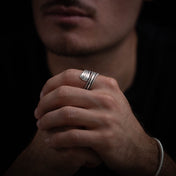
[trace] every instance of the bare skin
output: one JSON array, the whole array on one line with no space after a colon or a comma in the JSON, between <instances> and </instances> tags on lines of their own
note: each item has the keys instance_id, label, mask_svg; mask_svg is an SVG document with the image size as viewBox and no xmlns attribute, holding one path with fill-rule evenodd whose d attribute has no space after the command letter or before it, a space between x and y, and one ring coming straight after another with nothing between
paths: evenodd
<instances>
[{"instance_id":1,"label":"bare skin","mask_svg":"<svg viewBox=\"0 0 176 176\"><path fill-rule=\"evenodd\" d=\"M48 136L46 142L50 147L58 150L62 148L88 147L95 151L104 163L111 169L122 175L154 175L159 161L159 153L157 145L153 138L146 134L132 112L128 102L119 87L115 79L109 78L110 77L99 76L93 86L91 91L80 89L86 84L79 79L81 72L80 70L68 70L55 76L48 81L42 90L41 99L36 110L35 115L39 120L37 124L40 130L48 131ZM69 126L68 130L51 132L53 128L61 128ZM174 166L169 172L165 172L171 175L175 174Z\"/></svg>"},{"instance_id":2,"label":"bare skin","mask_svg":"<svg viewBox=\"0 0 176 176\"><path fill-rule=\"evenodd\" d=\"M16 160L5 174L7 176L37 176L41 175L46 176L67 176L72 175L77 171L78 171L80 167L84 165L90 167L94 166L94 167L100 163L100 161L96 154L89 150L88 149L76 148L75 149L71 148L66 149L54 150L55 149L49 147L46 144L45 140L47 136L45 132L38 130L35 137L32 142L21 154Z\"/></svg>"},{"instance_id":3,"label":"bare skin","mask_svg":"<svg viewBox=\"0 0 176 176\"><path fill-rule=\"evenodd\" d=\"M129 88L133 81L134 75L135 77L136 67L136 55L137 41L137 37L135 31L132 31L126 38L123 42L123 45L114 47L109 51L104 52L92 55L76 57L61 56L59 57L54 53L50 52L50 50L48 50L48 65L50 70L53 75L55 75L62 72L67 69L72 68L83 69L85 68L91 70L96 70L96 72L100 73L107 76L115 78L117 80L120 87L122 91L124 91L128 88ZM126 49L129 48L128 50Z\"/></svg>"},{"instance_id":4,"label":"bare skin","mask_svg":"<svg viewBox=\"0 0 176 176\"><path fill-rule=\"evenodd\" d=\"M44 8L43 3L50 1L33 0L34 18L39 35L46 48L48 65L53 77L46 82L41 92L40 99L35 111L35 116L38 120L37 125L39 129L33 141L17 159L7 173L7 175L42 175L49 175L53 176L57 175L70 176L77 172L81 166L95 167L103 162L112 170L121 175L155 175L159 162L159 149L154 139L145 132L135 117L128 102L123 93L132 84L136 69L136 60L137 38L135 31L135 24L142 4L142 0L100 0L84 0L76 1L82 4L81 8L89 17L80 17L79 22L74 17L69 21L56 20L52 17L43 15L48 9ZM85 82L81 81L79 77L82 72L80 69L91 69L100 73L90 91L83 89ZM170 167L163 167L162 171L160 175L165 175L174 176L176 172L176 167L174 162L166 155L164 164Z\"/></svg>"},{"instance_id":5,"label":"bare skin","mask_svg":"<svg viewBox=\"0 0 176 176\"><path fill-rule=\"evenodd\" d=\"M80 89L85 84L79 78L81 71L75 70L69 70L52 78L43 89L41 98L36 111L36 117L40 119L37 124L38 124L39 129L48 131L48 135L47 141L50 147L57 149L75 147L88 147L95 151L110 169L114 170L118 173L139 175L144 172L147 175L152 175L154 173L157 166L157 160L155 160L148 154L151 154L157 158L157 149L155 143L143 130L135 118L127 101L120 89L117 83L114 79L102 76L98 77L91 91ZM62 128L65 127L75 127L61 132L50 133L49 131L55 128ZM145 158L146 163L152 164L146 166L142 161ZM83 130L79 128L83 126ZM143 151L145 151L145 156L143 152Z\"/></svg>"}]
</instances>

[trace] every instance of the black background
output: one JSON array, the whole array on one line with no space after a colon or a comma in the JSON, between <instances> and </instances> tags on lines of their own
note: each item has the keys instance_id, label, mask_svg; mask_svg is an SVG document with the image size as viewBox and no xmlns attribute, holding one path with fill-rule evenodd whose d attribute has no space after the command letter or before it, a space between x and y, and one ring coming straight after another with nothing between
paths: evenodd
<instances>
[{"instance_id":1,"label":"black background","mask_svg":"<svg viewBox=\"0 0 176 176\"><path fill-rule=\"evenodd\" d=\"M7 0L0 3L1 10L1 23L0 21L1 27L1 36L19 33L23 32L24 30L28 30L30 31L33 26L32 23L31 0L27 0L9 1ZM142 9L140 20L146 20L151 23L157 23L160 25L168 25L174 28L176 24L175 15L174 1L164 0L154 0L151 2L145 2L144 4L143 11Z\"/></svg>"}]
</instances>

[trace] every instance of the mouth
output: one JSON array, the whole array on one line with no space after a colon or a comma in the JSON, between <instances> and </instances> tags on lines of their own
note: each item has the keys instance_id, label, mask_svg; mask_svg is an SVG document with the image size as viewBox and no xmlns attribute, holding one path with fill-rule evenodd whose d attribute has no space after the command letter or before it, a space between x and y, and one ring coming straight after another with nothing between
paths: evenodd
<instances>
[{"instance_id":1,"label":"mouth","mask_svg":"<svg viewBox=\"0 0 176 176\"><path fill-rule=\"evenodd\" d=\"M53 3L51 4L45 4L41 7L41 11L42 11L44 17L47 17L56 21L60 23L68 24L72 23L71 24L77 23L82 21L81 20L89 19L93 18L93 17L95 13L94 9L88 6L81 4L76 4L68 6L66 6L62 4L57 3Z\"/></svg>"},{"instance_id":2,"label":"mouth","mask_svg":"<svg viewBox=\"0 0 176 176\"><path fill-rule=\"evenodd\" d=\"M64 16L68 17L75 16L86 17L90 17L90 15L85 12L85 11L75 7L68 7L60 6L56 6L52 8L47 8L49 9L45 10L44 14L47 15L51 15Z\"/></svg>"},{"instance_id":3,"label":"mouth","mask_svg":"<svg viewBox=\"0 0 176 176\"><path fill-rule=\"evenodd\" d=\"M54 6L56 7L48 8L49 9L45 10L44 15L45 16L55 19L57 19L61 24L61 22L64 23L69 23L73 22L72 23L84 18L91 18L91 16L83 10L76 7L70 7L58 6Z\"/></svg>"}]
</instances>

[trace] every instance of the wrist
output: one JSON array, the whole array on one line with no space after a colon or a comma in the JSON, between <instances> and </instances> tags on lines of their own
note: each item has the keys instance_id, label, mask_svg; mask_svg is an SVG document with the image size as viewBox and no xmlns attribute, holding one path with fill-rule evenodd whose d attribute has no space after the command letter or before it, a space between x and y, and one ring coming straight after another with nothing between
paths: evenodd
<instances>
[{"instance_id":1,"label":"wrist","mask_svg":"<svg viewBox=\"0 0 176 176\"><path fill-rule=\"evenodd\" d=\"M160 161L160 151L158 146L158 142L153 138L148 136L148 141L145 146L141 146L140 150L141 151L137 153L136 157L136 161L138 169L136 167L136 171L135 175L151 176L155 176L156 172L157 173Z\"/></svg>"},{"instance_id":2,"label":"wrist","mask_svg":"<svg viewBox=\"0 0 176 176\"><path fill-rule=\"evenodd\" d=\"M164 150L162 145L160 141L156 138L151 138L151 149L149 153L148 152L148 156L147 158L149 159L146 165L146 175L148 175L159 176L161 172L163 166L164 158Z\"/></svg>"}]
</instances>

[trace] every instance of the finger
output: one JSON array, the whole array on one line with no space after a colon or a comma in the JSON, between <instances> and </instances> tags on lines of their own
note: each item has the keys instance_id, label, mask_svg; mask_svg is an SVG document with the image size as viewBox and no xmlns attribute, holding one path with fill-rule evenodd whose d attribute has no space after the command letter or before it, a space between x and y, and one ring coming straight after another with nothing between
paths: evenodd
<instances>
[{"instance_id":1,"label":"finger","mask_svg":"<svg viewBox=\"0 0 176 176\"><path fill-rule=\"evenodd\" d=\"M80 77L81 73L83 72L82 70L70 69L69 69L49 79L43 87L41 92L41 96L39 97L42 97L58 87L65 85L82 88L85 86L86 82L81 80ZM91 88L92 90L95 89L99 89L108 88L117 90L119 87L117 82L115 79L100 75L99 75L94 82Z\"/></svg>"},{"instance_id":2,"label":"finger","mask_svg":"<svg viewBox=\"0 0 176 176\"><path fill-rule=\"evenodd\" d=\"M54 111L52 111L46 114L40 119L38 120L37 125L40 130L49 130L54 128L69 127L82 127L85 129L93 129L103 125L101 118L102 114L101 114L96 111L91 110L91 111L86 109L68 106L61 108Z\"/></svg>"},{"instance_id":3,"label":"finger","mask_svg":"<svg viewBox=\"0 0 176 176\"><path fill-rule=\"evenodd\" d=\"M84 86L84 82L80 80L80 78L79 77L82 71L80 70L73 69L69 69L61 73L56 75L48 80L43 87L41 93L40 97L42 97L51 91L63 85L73 86L74 87L78 87L82 88Z\"/></svg>"},{"instance_id":4,"label":"finger","mask_svg":"<svg viewBox=\"0 0 176 176\"><path fill-rule=\"evenodd\" d=\"M63 148L81 147L89 147L93 149L98 145L98 133L96 133L96 131L91 130L75 129L71 129L69 130L68 130L52 134L52 133L50 134L51 136L45 140L46 144L47 142L49 146L56 149Z\"/></svg>"},{"instance_id":5,"label":"finger","mask_svg":"<svg viewBox=\"0 0 176 176\"><path fill-rule=\"evenodd\" d=\"M45 113L55 110L64 106L72 106L89 109L90 108L97 106L101 106L96 100L94 93L91 92L83 89L72 87L66 86L62 86L58 88L49 93L41 99L40 100L35 112L35 117L38 119L42 117Z\"/></svg>"}]
</instances>

